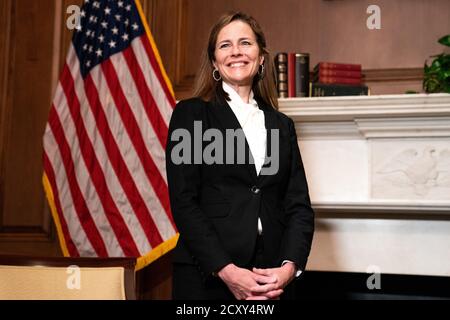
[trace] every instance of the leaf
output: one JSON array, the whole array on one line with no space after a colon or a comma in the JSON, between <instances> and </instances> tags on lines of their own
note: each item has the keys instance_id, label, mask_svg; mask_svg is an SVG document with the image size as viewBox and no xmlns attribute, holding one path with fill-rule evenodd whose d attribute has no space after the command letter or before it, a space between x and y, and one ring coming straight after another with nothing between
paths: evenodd
<instances>
[{"instance_id":1,"label":"leaf","mask_svg":"<svg viewBox=\"0 0 450 320\"><path fill-rule=\"evenodd\" d=\"M441 63L439 59L435 59L432 63L431 68L433 69L437 69L441 67Z\"/></svg>"},{"instance_id":2,"label":"leaf","mask_svg":"<svg viewBox=\"0 0 450 320\"><path fill-rule=\"evenodd\" d=\"M434 77L429 77L424 81L423 85L425 92L430 93L437 93L442 91L442 86L438 80Z\"/></svg>"},{"instance_id":3,"label":"leaf","mask_svg":"<svg viewBox=\"0 0 450 320\"><path fill-rule=\"evenodd\" d=\"M450 93L450 84L444 84L442 91L442 92L449 93Z\"/></svg>"},{"instance_id":4,"label":"leaf","mask_svg":"<svg viewBox=\"0 0 450 320\"><path fill-rule=\"evenodd\" d=\"M441 63L445 69L445 67L450 67L450 54L448 55L443 56L440 60L441 60Z\"/></svg>"},{"instance_id":5,"label":"leaf","mask_svg":"<svg viewBox=\"0 0 450 320\"><path fill-rule=\"evenodd\" d=\"M438 40L439 43L450 47L450 34L445 36L444 36Z\"/></svg>"},{"instance_id":6,"label":"leaf","mask_svg":"<svg viewBox=\"0 0 450 320\"><path fill-rule=\"evenodd\" d=\"M434 58L429 66L427 60L425 61L424 66L424 70L423 87L425 92L429 93L446 92L450 93L450 54L442 53L429 57ZM447 35L439 39L439 43L450 47L450 35Z\"/></svg>"}]
</instances>

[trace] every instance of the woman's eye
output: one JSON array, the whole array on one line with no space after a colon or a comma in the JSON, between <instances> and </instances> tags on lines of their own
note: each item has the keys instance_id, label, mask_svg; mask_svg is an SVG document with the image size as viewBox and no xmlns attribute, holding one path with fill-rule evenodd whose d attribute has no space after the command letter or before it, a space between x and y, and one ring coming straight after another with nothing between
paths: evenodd
<instances>
[{"instance_id":1,"label":"woman's eye","mask_svg":"<svg viewBox=\"0 0 450 320\"><path fill-rule=\"evenodd\" d=\"M227 43L223 43L225 44L222 44L218 47L221 48L225 48L229 46L229 44Z\"/></svg>"},{"instance_id":2,"label":"woman's eye","mask_svg":"<svg viewBox=\"0 0 450 320\"><path fill-rule=\"evenodd\" d=\"M244 45L251 45L251 42L249 41L242 41L241 43Z\"/></svg>"}]
</instances>

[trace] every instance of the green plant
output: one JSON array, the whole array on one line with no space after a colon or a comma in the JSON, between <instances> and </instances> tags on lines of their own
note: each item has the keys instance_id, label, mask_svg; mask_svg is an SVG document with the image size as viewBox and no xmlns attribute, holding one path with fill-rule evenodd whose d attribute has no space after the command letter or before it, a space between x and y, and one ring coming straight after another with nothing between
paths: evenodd
<instances>
[{"instance_id":1,"label":"green plant","mask_svg":"<svg viewBox=\"0 0 450 320\"><path fill-rule=\"evenodd\" d=\"M438 55L432 56L430 58L436 58L432 61L429 67L425 61L424 70L424 74L423 87L426 93L432 93L443 92L450 93L450 54L442 53ZM450 34L439 39L438 42L443 45L450 47Z\"/></svg>"}]
</instances>

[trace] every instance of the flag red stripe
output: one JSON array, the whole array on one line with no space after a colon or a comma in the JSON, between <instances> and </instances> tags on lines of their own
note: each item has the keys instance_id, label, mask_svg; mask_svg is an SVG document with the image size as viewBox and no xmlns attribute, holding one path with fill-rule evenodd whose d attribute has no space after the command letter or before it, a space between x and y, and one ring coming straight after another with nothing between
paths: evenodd
<instances>
[{"instance_id":1,"label":"flag red stripe","mask_svg":"<svg viewBox=\"0 0 450 320\"><path fill-rule=\"evenodd\" d=\"M133 51L132 47L128 47L123 53L124 56L139 93L143 105L148 117L159 140L164 149L166 148L166 143L167 139L168 129L163 119L156 103L146 83L145 78L139 65L135 55Z\"/></svg>"},{"instance_id":2,"label":"flag red stripe","mask_svg":"<svg viewBox=\"0 0 450 320\"><path fill-rule=\"evenodd\" d=\"M87 169L103 207L106 217L109 222L116 237L124 253L129 256L139 256L139 251L129 230L125 226L126 224L115 203L112 197L106 182L106 178L96 155L92 144L86 130L85 126L81 117L79 101L75 91L75 85L69 69L66 63L63 69L61 81L61 84L67 98L68 105L72 119L75 125L76 133L78 137L81 153L85 161Z\"/></svg>"},{"instance_id":3,"label":"flag red stripe","mask_svg":"<svg viewBox=\"0 0 450 320\"><path fill-rule=\"evenodd\" d=\"M158 61L157 61L151 45L150 41L146 35L145 35L140 38L145 49L150 62L157 77L166 95L167 99L170 103L170 104L174 109L176 103L175 99L172 94L168 87L168 86L162 74Z\"/></svg>"},{"instance_id":4,"label":"flag red stripe","mask_svg":"<svg viewBox=\"0 0 450 320\"><path fill-rule=\"evenodd\" d=\"M167 185L161 175L151 156L146 148L142 135L138 128L139 127L124 94L115 70L110 60L103 61L102 68L111 93L125 127L145 170L145 172L159 200L175 229L175 225L171 214L168 189Z\"/></svg>"},{"instance_id":5,"label":"flag red stripe","mask_svg":"<svg viewBox=\"0 0 450 320\"><path fill-rule=\"evenodd\" d=\"M84 198L76 179L76 173L73 161L71 155L70 147L64 133L61 123L54 106L51 107L49 118L49 124L60 150L62 161L66 171L67 179L71 193L74 207L80 222L91 244L99 257L107 257L107 251L104 242L100 235L90 214Z\"/></svg>"},{"instance_id":6,"label":"flag red stripe","mask_svg":"<svg viewBox=\"0 0 450 320\"><path fill-rule=\"evenodd\" d=\"M59 194L56 182L54 171L49 159L44 149L43 158L43 162L44 170L46 174L52 189L53 194L54 202L59 219L66 245L69 252L70 256L75 257L79 257L80 255L70 235L67 224L62 212L61 205L59 198Z\"/></svg>"},{"instance_id":7,"label":"flag red stripe","mask_svg":"<svg viewBox=\"0 0 450 320\"><path fill-rule=\"evenodd\" d=\"M86 95L89 101L91 109L97 120L97 125L99 132L102 137L105 144L108 147L107 150L110 161L126 195L142 227L145 232L146 236L152 247L155 247L162 242L162 238L146 206L142 205L144 202L140 193L121 155L119 148L109 127L106 115L101 104L97 89L89 73L85 80Z\"/></svg>"}]
</instances>

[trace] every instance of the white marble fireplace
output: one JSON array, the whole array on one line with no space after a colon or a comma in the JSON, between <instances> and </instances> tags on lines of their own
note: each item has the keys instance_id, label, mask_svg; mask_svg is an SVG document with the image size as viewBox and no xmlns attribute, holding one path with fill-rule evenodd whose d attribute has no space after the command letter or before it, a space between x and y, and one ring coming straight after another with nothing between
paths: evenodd
<instances>
[{"instance_id":1,"label":"white marble fireplace","mask_svg":"<svg viewBox=\"0 0 450 320\"><path fill-rule=\"evenodd\" d=\"M360 272L378 271L384 273L450 276L450 94L416 95L394 95L280 99L280 111L288 115L295 121L301 150L310 188L312 202L317 213L315 238L308 266L309 270Z\"/></svg>"}]
</instances>

